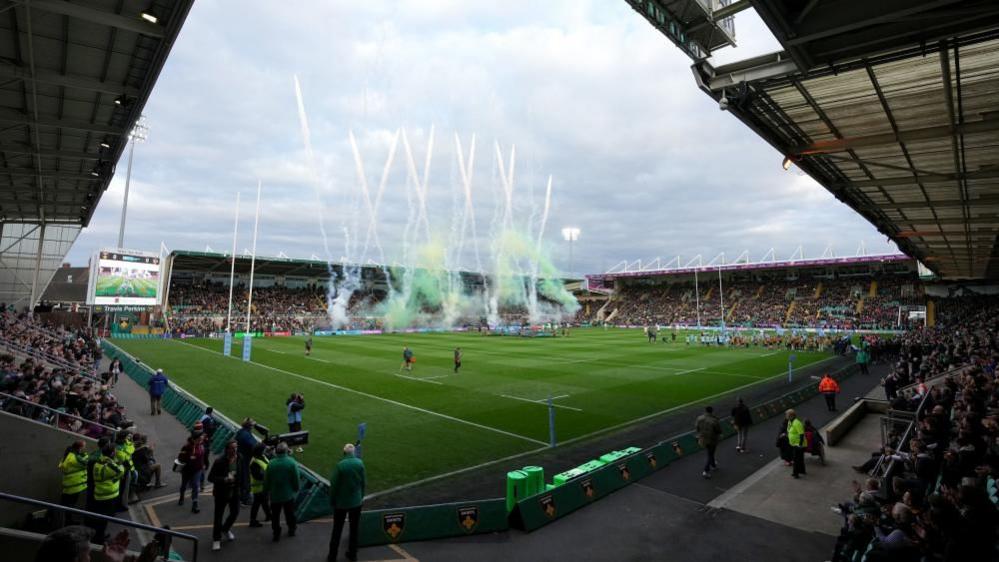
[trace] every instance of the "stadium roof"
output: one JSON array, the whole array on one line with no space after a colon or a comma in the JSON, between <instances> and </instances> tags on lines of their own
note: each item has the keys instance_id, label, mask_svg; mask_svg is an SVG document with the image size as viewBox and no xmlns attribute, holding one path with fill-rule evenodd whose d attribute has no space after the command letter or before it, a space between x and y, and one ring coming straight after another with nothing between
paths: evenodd
<instances>
[{"instance_id":1,"label":"stadium roof","mask_svg":"<svg viewBox=\"0 0 999 562\"><path fill-rule=\"evenodd\" d=\"M832 3L813 0L743 0L731 4L752 5L783 47L783 51L717 67L704 59L695 59L693 70L699 86L782 154L774 159L776 167L784 156L868 220L906 252L944 278L999 278L999 83L999 4L993 0L840 0ZM631 3L672 4L660 0L627 0Z\"/></svg>"},{"instance_id":2,"label":"stadium roof","mask_svg":"<svg viewBox=\"0 0 999 562\"><path fill-rule=\"evenodd\" d=\"M329 278L327 262L319 260L278 257L257 256L253 264L254 275L283 275L325 278ZM188 271L229 273L232 261L229 254L178 250L170 253L171 271ZM235 272L239 274L249 274L251 267L251 255L237 255L235 267Z\"/></svg>"},{"instance_id":3,"label":"stadium roof","mask_svg":"<svg viewBox=\"0 0 999 562\"><path fill-rule=\"evenodd\" d=\"M619 270L610 270L603 274L595 275L587 275L587 279L610 279L628 277L648 277L670 275L681 275L697 273L711 273L737 271L785 269L791 268L864 266L876 264L914 262L909 256L902 254L885 254L881 255L809 258L782 260L775 259L752 262L748 260L716 264L681 265L678 261L670 262L671 267L653 268L631 268L627 266Z\"/></svg>"},{"instance_id":4,"label":"stadium roof","mask_svg":"<svg viewBox=\"0 0 999 562\"><path fill-rule=\"evenodd\" d=\"M25 305L36 300L80 231L89 222L100 199L110 182L132 127L142 111L189 10L194 0L143 0L124 2L117 0L28 0L5 3L0 14L0 188L0 301Z\"/></svg>"}]
</instances>

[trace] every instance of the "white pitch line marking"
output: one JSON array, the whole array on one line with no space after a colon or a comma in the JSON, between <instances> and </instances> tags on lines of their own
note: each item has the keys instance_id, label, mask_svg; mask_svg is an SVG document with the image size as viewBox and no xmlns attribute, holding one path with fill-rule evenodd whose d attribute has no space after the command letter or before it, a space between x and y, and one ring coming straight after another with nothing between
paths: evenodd
<instances>
[{"instance_id":1,"label":"white pitch line marking","mask_svg":"<svg viewBox=\"0 0 999 562\"><path fill-rule=\"evenodd\" d=\"M388 373L394 376L406 379L432 384L442 385L443 383L431 380L426 380L427 378L414 377L410 376L392 373Z\"/></svg>"},{"instance_id":2,"label":"white pitch line marking","mask_svg":"<svg viewBox=\"0 0 999 562\"><path fill-rule=\"evenodd\" d=\"M319 358L312 357L308 357L307 355L306 359L308 359L325 363L331 363L331 361Z\"/></svg>"},{"instance_id":3,"label":"white pitch line marking","mask_svg":"<svg viewBox=\"0 0 999 562\"><path fill-rule=\"evenodd\" d=\"M367 397L373 399L446 419L463 424L515 438L546 446L548 443L532 438L474 422L387 398L342 386L256 362L250 361L255 365L317 384ZM169 340L210 353L227 357L219 352L175 339ZM234 359L240 358L230 357Z\"/></svg>"},{"instance_id":4,"label":"white pitch line marking","mask_svg":"<svg viewBox=\"0 0 999 562\"><path fill-rule=\"evenodd\" d=\"M768 353L757 356L760 357L766 357L775 355L781 352L777 351L776 351L774 352Z\"/></svg>"},{"instance_id":5,"label":"white pitch line marking","mask_svg":"<svg viewBox=\"0 0 999 562\"><path fill-rule=\"evenodd\" d=\"M547 406L546 401L548 399L537 400L533 400L526 398L503 394L498 395L507 398L540 405ZM578 408L557 404L552 404L553 407L557 408L561 408L581 412L582 410Z\"/></svg>"}]
</instances>

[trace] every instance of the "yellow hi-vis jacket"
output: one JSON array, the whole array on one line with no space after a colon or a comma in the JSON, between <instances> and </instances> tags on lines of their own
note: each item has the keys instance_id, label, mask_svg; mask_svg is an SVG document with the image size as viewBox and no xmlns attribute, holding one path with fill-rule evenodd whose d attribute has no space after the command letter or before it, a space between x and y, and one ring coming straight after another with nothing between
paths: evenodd
<instances>
[{"instance_id":1,"label":"yellow hi-vis jacket","mask_svg":"<svg viewBox=\"0 0 999 562\"><path fill-rule=\"evenodd\" d=\"M70 451L58 465L63 474L62 479L62 493L68 495L76 494L85 490L87 485L86 462L86 456Z\"/></svg>"},{"instance_id":2,"label":"yellow hi-vis jacket","mask_svg":"<svg viewBox=\"0 0 999 562\"><path fill-rule=\"evenodd\" d=\"M118 497L120 493L120 480L125 471L114 459L103 455L95 464L93 468L94 494L94 498L100 501L113 499Z\"/></svg>"}]
</instances>

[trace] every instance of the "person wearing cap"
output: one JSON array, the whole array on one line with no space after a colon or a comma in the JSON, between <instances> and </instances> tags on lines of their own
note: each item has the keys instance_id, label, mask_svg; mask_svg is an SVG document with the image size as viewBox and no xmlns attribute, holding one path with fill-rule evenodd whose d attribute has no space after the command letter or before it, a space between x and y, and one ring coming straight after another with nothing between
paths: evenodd
<instances>
[{"instance_id":1,"label":"person wearing cap","mask_svg":"<svg viewBox=\"0 0 999 562\"><path fill-rule=\"evenodd\" d=\"M149 380L147 384L150 398L151 415L161 415L161 401L164 394L169 387L169 383L168 379L161 369L157 369L155 373Z\"/></svg>"},{"instance_id":2,"label":"person wearing cap","mask_svg":"<svg viewBox=\"0 0 999 562\"><path fill-rule=\"evenodd\" d=\"M181 449L178 459L182 464L180 493L178 505L183 505L186 488L190 485L192 502L192 513L199 513L198 497L202 483L204 471L207 465L208 458L204 441L204 433L194 430L188 438L187 442Z\"/></svg>"},{"instance_id":3,"label":"person wearing cap","mask_svg":"<svg viewBox=\"0 0 999 562\"><path fill-rule=\"evenodd\" d=\"M282 511L287 521L289 537L294 537L296 532L297 524L295 517L295 501L300 485L299 471L297 462L291 457L287 443L282 441L276 446L276 457L269 462L265 475L262 491L267 494L271 504L271 525L273 533L273 542L279 542L282 531L280 522Z\"/></svg>"},{"instance_id":4,"label":"person wearing cap","mask_svg":"<svg viewBox=\"0 0 999 562\"><path fill-rule=\"evenodd\" d=\"M349 516L350 521L346 558L354 562L357 558L357 543L361 510L366 486L365 468L362 460L355 455L355 445L348 443L343 447L343 457L334 468L330 480L330 498L334 513L334 521L327 560L331 562L336 560L345 519Z\"/></svg>"},{"instance_id":5,"label":"person wearing cap","mask_svg":"<svg viewBox=\"0 0 999 562\"><path fill-rule=\"evenodd\" d=\"M787 429L787 437L792 450L793 460L792 477L796 479L802 474L805 474L804 456L805 448L807 444L805 440L805 430L802 422L797 416L795 410L790 409L786 411Z\"/></svg>"}]
</instances>

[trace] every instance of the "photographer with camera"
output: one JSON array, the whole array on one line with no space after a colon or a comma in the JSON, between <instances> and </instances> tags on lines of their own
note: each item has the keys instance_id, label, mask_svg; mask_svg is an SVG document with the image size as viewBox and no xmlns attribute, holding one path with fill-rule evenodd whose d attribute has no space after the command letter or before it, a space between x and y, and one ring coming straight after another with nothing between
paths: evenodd
<instances>
[{"instance_id":1,"label":"photographer with camera","mask_svg":"<svg viewBox=\"0 0 999 562\"><path fill-rule=\"evenodd\" d=\"M303 395L299 393L293 393L286 402L287 418L289 428L289 432L297 432L302 430L302 412L305 408L305 404Z\"/></svg>"}]
</instances>

